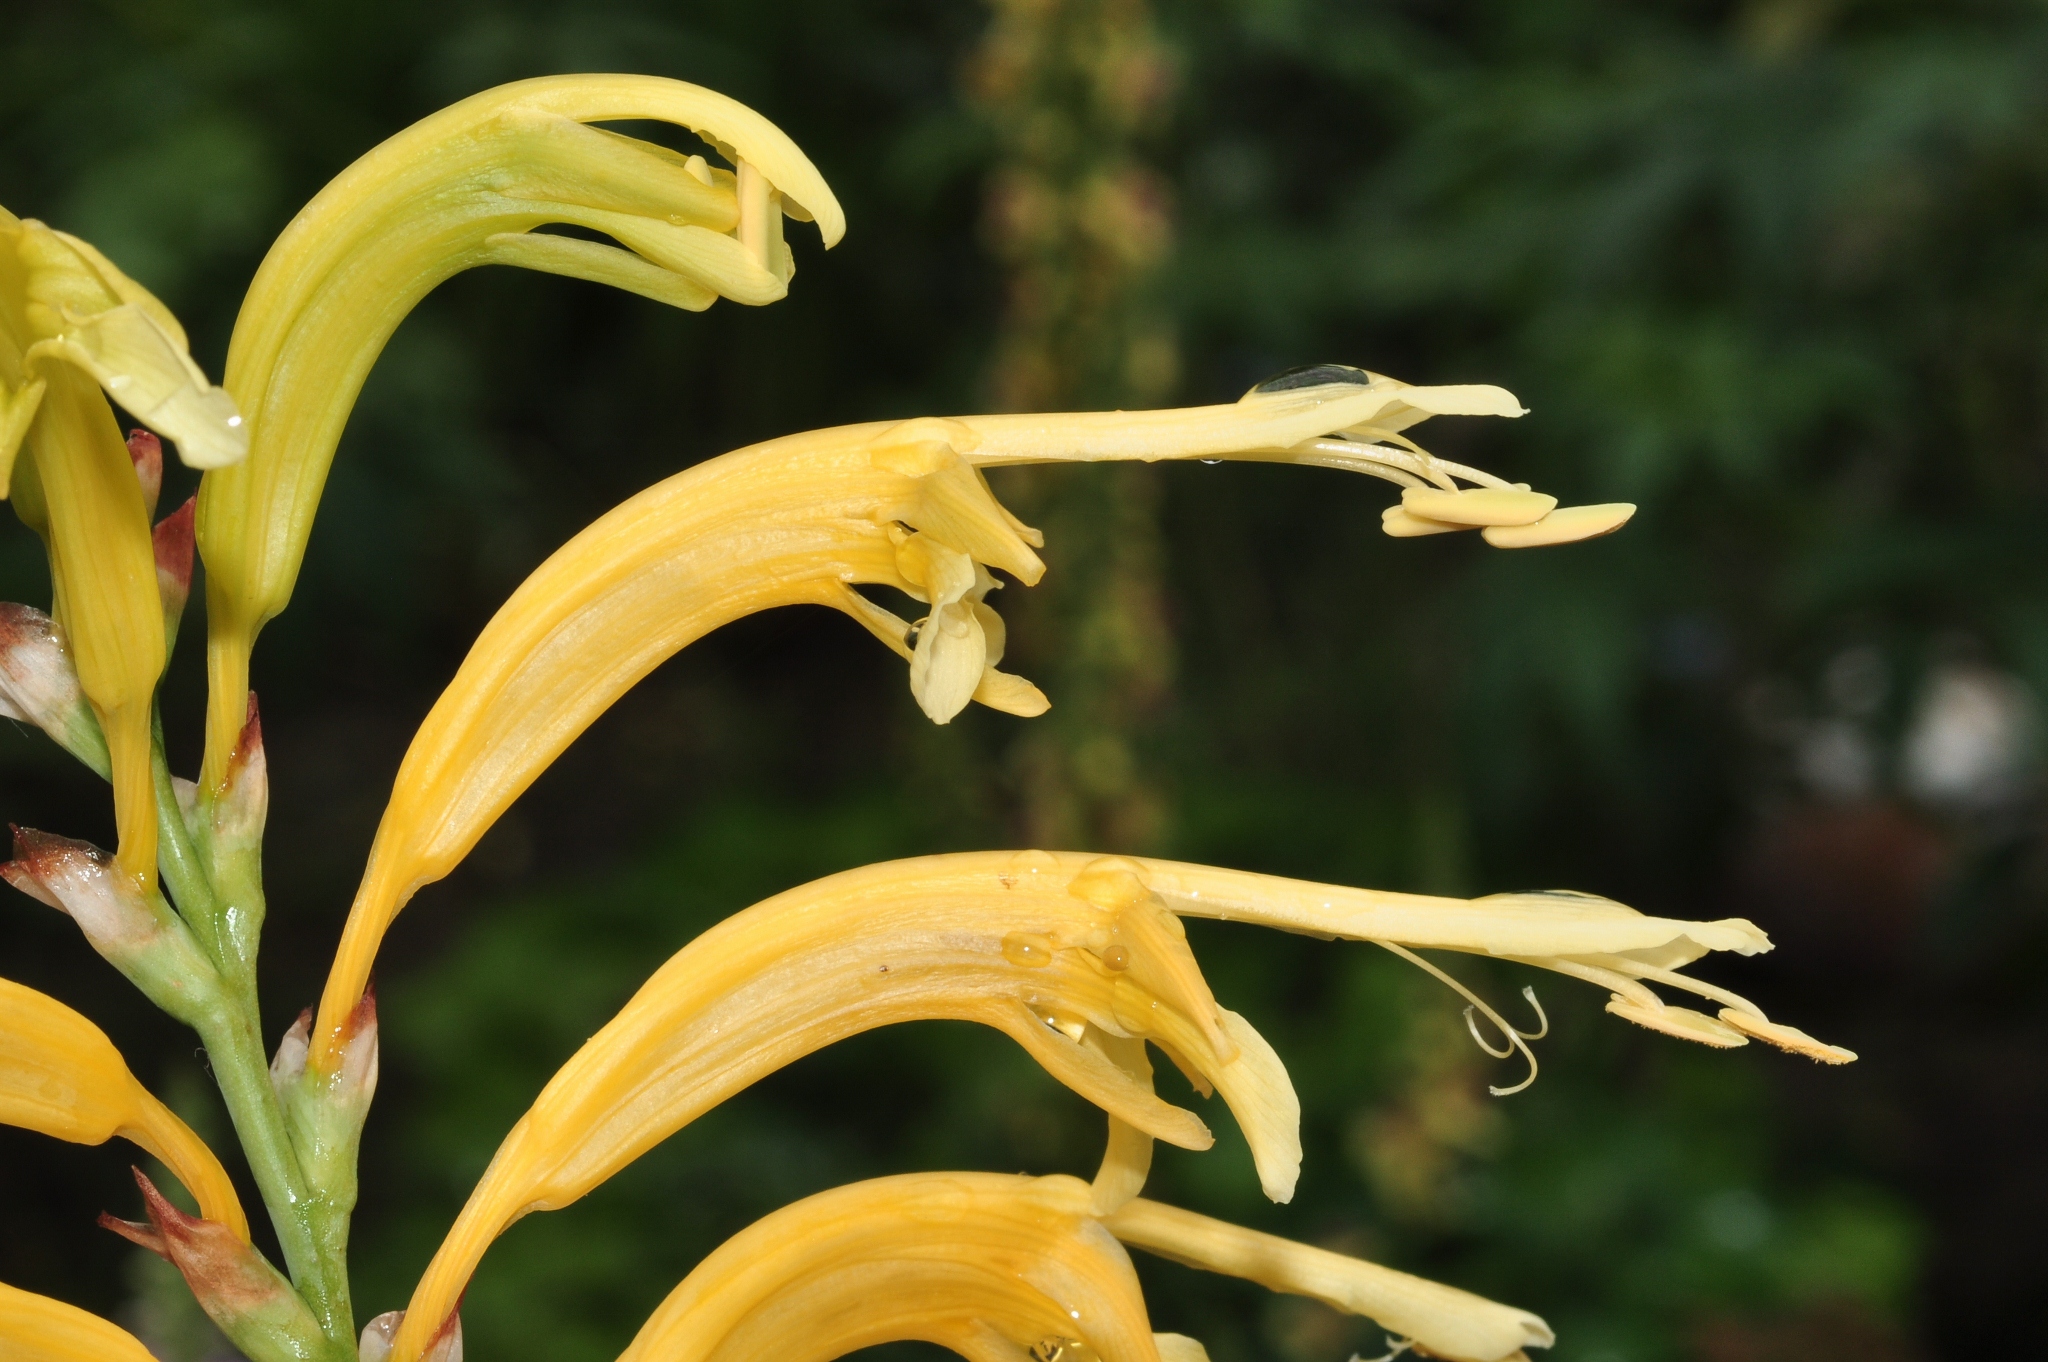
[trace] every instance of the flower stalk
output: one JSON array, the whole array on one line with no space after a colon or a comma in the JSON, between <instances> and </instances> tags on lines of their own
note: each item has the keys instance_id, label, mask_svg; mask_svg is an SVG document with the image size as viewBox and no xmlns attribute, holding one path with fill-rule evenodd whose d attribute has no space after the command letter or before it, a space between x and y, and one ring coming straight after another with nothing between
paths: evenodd
<instances>
[{"instance_id":1,"label":"flower stalk","mask_svg":"<svg viewBox=\"0 0 2048 1362\"><path fill-rule=\"evenodd\" d=\"M1009 633L991 594L1042 578L1046 540L997 501L983 470L1025 463L1241 459L1363 472L1402 489L1381 524L1395 538L1475 529L1496 548L1536 547L1612 533L1633 507L1577 506L1429 453L1403 432L1436 415L1522 416L1513 395L1487 385L1419 387L1337 364L1290 370L1230 403L1181 410L919 418L791 435L709 460L633 497L548 558L493 618L407 748L321 997L265 1060L257 989L269 768L247 666L258 630L288 602L331 460L356 393L394 327L435 284L474 265L509 264L596 281L686 309L779 300L795 272L783 219L814 222L828 248L845 226L832 192L797 147L757 113L695 86L635 76L525 81L464 100L365 155L307 207L267 255L237 321L222 385L209 383L170 312L85 242L0 209L0 493L47 546L52 609L0 605L0 715L35 724L112 784L117 850L21 829L0 878L76 920L88 943L201 1042L282 1250L283 1272L262 1259L220 1161L137 1081L99 1029L53 999L0 979L0 1120L84 1145L122 1135L161 1159L200 1205L188 1216L138 1172L148 1223L103 1222L175 1263L205 1310L253 1362L461 1362L461 1296L491 1243L520 1215L565 1208L716 1104L801 1056L875 1027L926 1019L971 1020L1002 1031L1107 1116L1108 1142L1096 1179L923 1173L822 1192L742 1231L683 1280L626 1351L627 1362L765 1355L820 1362L875 1343L920 1338L990 1362L1207 1362L1199 1341L1152 1330L1123 1242L1373 1317L1424 1356L1503 1362L1552 1339L1537 1315L1144 1199L1155 1139L1206 1149L1208 1125L1154 1092L1152 1048L1232 1110L1269 1199L1287 1202L1300 1174L1299 1103L1283 1063L1248 1020L1218 1004L1188 944L1184 915L1381 944L1463 993L1478 1044L1529 1063L1548 1024L1522 1031L1419 951L1491 955L1607 988L1610 1013L1667 1034L1727 1049L1758 1039L1833 1064L1855 1058L1684 972L1707 953L1769 950L1753 923L1664 920L1596 896L1556 892L1456 900L1334 887L1154 859L1039 851L938 855L851 870L768 899L689 942L558 1072L503 1142L403 1310L356 1328L346 1261L359 1149L380 1072L371 968L388 927L419 888L447 874L568 745L651 669L717 626L768 608L814 603L849 616L905 661L912 700L937 725L976 702L1027 719L1051 703L1029 680L1000 670ZM195 550L207 565L207 746L198 782L172 775L157 694L191 592ZM0 1286L0 1355L44 1362L143 1362L136 1339L63 1304ZM592 125L650 118L694 131L727 166ZM155 523L165 438L203 477L199 497ZM1706 999L1714 1014L1666 1002L1670 990ZM122 438L113 402L147 427ZM915 601L906 619L869 591ZM559 223L616 243L547 233Z\"/></svg>"}]
</instances>

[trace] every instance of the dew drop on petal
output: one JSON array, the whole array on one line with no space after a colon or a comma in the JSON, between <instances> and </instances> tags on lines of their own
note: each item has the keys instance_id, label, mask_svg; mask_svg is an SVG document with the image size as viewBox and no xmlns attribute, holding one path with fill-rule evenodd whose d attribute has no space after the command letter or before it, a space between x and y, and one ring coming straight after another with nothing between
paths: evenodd
<instances>
[{"instance_id":1,"label":"dew drop on petal","mask_svg":"<svg viewBox=\"0 0 2048 1362\"><path fill-rule=\"evenodd\" d=\"M1035 933L1013 932L1006 935L1001 942L1001 949L1005 958L1012 964L1029 968L1043 967L1050 964L1052 959L1052 942L1048 937Z\"/></svg>"},{"instance_id":2,"label":"dew drop on petal","mask_svg":"<svg viewBox=\"0 0 2048 1362\"><path fill-rule=\"evenodd\" d=\"M1119 944L1108 947L1102 954L1101 958L1105 967L1112 971L1124 971L1130 967L1130 953L1127 947Z\"/></svg>"}]
</instances>

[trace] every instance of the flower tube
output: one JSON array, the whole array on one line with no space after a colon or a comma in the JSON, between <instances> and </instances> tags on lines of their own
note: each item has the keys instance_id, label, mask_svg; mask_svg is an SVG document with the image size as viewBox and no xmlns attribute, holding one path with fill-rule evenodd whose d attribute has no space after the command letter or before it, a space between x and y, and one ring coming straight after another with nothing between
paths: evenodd
<instances>
[{"instance_id":1,"label":"flower tube","mask_svg":"<svg viewBox=\"0 0 2048 1362\"><path fill-rule=\"evenodd\" d=\"M227 1174L205 1144L175 1115L138 1083L107 1036L83 1016L42 993L0 978L0 1121L74 1143L97 1145L118 1134L164 1162L195 1197L205 1218L225 1225L245 1244L249 1238L249 1227Z\"/></svg>"},{"instance_id":2,"label":"flower tube","mask_svg":"<svg viewBox=\"0 0 2048 1362\"><path fill-rule=\"evenodd\" d=\"M1321 439L1327 433L1389 439L1432 414L1520 414L1513 396L1493 386L1416 387L1360 371L1321 366L1339 377L1306 387L1258 388L1234 405L1179 410L921 419L834 428L778 439L709 460L632 498L572 540L532 574L492 620L412 741L387 807L318 1012L312 1063L327 1068L331 1039L359 998L385 929L420 886L446 875L504 810L593 720L660 662L719 624L773 606L814 602L844 610L909 662L913 695L930 718L945 723L971 699L1028 718L1048 705L1031 683L999 670L1006 630L985 599L998 568L1030 586L1043 574L1042 539L997 502L979 469L1013 463L1139 458L1235 458L1328 465L1433 488L1495 478L1399 445ZM923 620L907 622L853 589L858 584L892 586L931 607Z\"/></svg>"},{"instance_id":3,"label":"flower tube","mask_svg":"<svg viewBox=\"0 0 2048 1362\"><path fill-rule=\"evenodd\" d=\"M943 1018L997 1027L1024 1046L1052 1075L1136 1131L1199 1150L1212 1142L1202 1121L1153 1095L1141 1044L1154 1042L1199 1085L1220 1090L1244 1130L1269 1197L1291 1198L1299 1164L1298 1103L1279 1060L1246 1021L1216 1005L1171 914L1117 866L1092 875L1051 875L1052 858L1028 853L1014 858L933 857L857 869L775 897L712 928L666 963L616 1017L563 1066L500 1147L423 1277L408 1311L422 1326L446 1320L488 1244L519 1216L570 1204L704 1111L796 1058L850 1035L900 1021Z\"/></svg>"},{"instance_id":4,"label":"flower tube","mask_svg":"<svg viewBox=\"0 0 2048 1362\"><path fill-rule=\"evenodd\" d=\"M11 1362L156 1362L152 1354L139 1340L111 1322L65 1303L0 1283L0 1356Z\"/></svg>"},{"instance_id":5,"label":"flower tube","mask_svg":"<svg viewBox=\"0 0 2048 1362\"><path fill-rule=\"evenodd\" d=\"M644 675L693 640L724 623L764 609L797 604L828 605L850 614L914 664L923 647L929 686L954 687L963 668L971 673L970 693L984 703L1025 715L1042 711L1045 699L1026 681L998 670L1002 630L977 595L962 638L934 657L935 642L910 639L911 626L854 591L854 584L886 585L916 596L949 600L942 574L993 565L1032 583L1044 571L1031 546L1036 536L1009 518L976 472L914 422L843 428L775 441L702 463L634 497L579 534L534 572L491 620L412 741L396 779L321 1002L310 1063L327 1071L334 1037L360 997L385 929L418 888L448 873L510 804L581 732Z\"/></svg>"},{"instance_id":6,"label":"flower tube","mask_svg":"<svg viewBox=\"0 0 2048 1362\"><path fill-rule=\"evenodd\" d=\"M367 153L326 187L279 236L251 285L233 334L224 379L249 416L250 458L205 479L200 500L197 541L208 572L210 709L204 789L219 783L246 705L248 654L257 630L288 603L336 445L362 383L398 323L440 282L473 266L508 264L589 279L698 311L722 296L753 306L781 298L795 269L780 226L785 215L815 222L828 248L844 233L844 216L821 176L793 142L759 114L726 97L684 82L629 74L540 77L482 92L422 121ZM734 165L730 171L588 124L623 120L664 121L694 131ZM620 245L534 233L548 224L568 224L605 234Z\"/></svg>"},{"instance_id":7,"label":"flower tube","mask_svg":"<svg viewBox=\"0 0 2048 1362\"><path fill-rule=\"evenodd\" d=\"M619 1362L827 1362L855 1349L897 1340L933 1341L977 1362L1025 1362L1030 1350L1047 1359L1072 1349L1110 1362L1160 1362L1139 1285L1124 1248L1091 1216L1088 1186L1074 1178L940 1172L884 1178L827 1191L775 1212L727 1241L686 1277L643 1326ZM394 1344L393 1362L418 1358L429 1331L414 1305Z\"/></svg>"}]
</instances>

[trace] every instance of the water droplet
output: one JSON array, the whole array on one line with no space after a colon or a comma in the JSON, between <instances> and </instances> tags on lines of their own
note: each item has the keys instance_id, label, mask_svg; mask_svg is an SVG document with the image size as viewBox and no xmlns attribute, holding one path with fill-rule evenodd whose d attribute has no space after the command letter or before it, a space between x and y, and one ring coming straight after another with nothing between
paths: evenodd
<instances>
[{"instance_id":1,"label":"water droplet","mask_svg":"<svg viewBox=\"0 0 2048 1362\"><path fill-rule=\"evenodd\" d=\"M1218 465L1225 461L1219 459L1202 459L1197 461L1204 465L1213 466Z\"/></svg>"},{"instance_id":2,"label":"water droplet","mask_svg":"<svg viewBox=\"0 0 2048 1362\"><path fill-rule=\"evenodd\" d=\"M1255 386L1247 395L1269 393L1329 385L1368 386L1374 381L1365 370L1351 366L1332 364L1312 364L1292 368L1271 377Z\"/></svg>"},{"instance_id":3,"label":"water droplet","mask_svg":"<svg viewBox=\"0 0 2048 1362\"><path fill-rule=\"evenodd\" d=\"M1130 953L1127 947L1119 944L1108 947L1102 954L1101 958L1105 967L1112 971L1124 971L1130 967Z\"/></svg>"},{"instance_id":4,"label":"water droplet","mask_svg":"<svg viewBox=\"0 0 2048 1362\"><path fill-rule=\"evenodd\" d=\"M1051 963L1053 946L1049 938L1040 934L1020 932L1012 932L1003 938L1001 945L1002 954L1012 964L1030 968L1043 967Z\"/></svg>"},{"instance_id":5,"label":"water droplet","mask_svg":"<svg viewBox=\"0 0 2048 1362\"><path fill-rule=\"evenodd\" d=\"M1059 862L1053 855L1041 850L1025 850L1014 854L1009 861L1009 867L1013 872L1021 874L1051 874L1058 870Z\"/></svg>"}]
</instances>

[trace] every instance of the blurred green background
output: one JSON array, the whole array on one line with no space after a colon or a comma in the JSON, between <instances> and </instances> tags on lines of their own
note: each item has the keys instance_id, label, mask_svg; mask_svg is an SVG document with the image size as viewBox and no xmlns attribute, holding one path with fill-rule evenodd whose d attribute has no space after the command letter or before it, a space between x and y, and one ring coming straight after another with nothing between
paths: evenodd
<instances>
[{"instance_id":1,"label":"blurred green background","mask_svg":"<svg viewBox=\"0 0 2048 1362\"><path fill-rule=\"evenodd\" d=\"M0 48L0 203L89 238L176 309L215 374L243 287L271 237L327 178L402 125L483 86L540 72L632 69L710 84L762 110L802 144L842 197L851 229L829 257L803 227L788 301L690 316L563 279L485 270L447 284L398 332L350 425L296 598L257 653L273 778L266 996L273 1036L314 996L403 745L476 631L527 570L600 511L677 468L756 439L820 425L995 407L1213 403L1298 362L1353 362L1418 382L1501 382L1533 409L1520 423L1433 421L1430 447L1575 500L1642 504L1621 536L1540 554L1379 535L1388 486L1317 469L1200 465L1012 477L997 489L1052 534L1046 585L1003 592L1014 655L1056 704L1038 726L980 710L933 730L911 704L901 665L839 616L795 611L734 625L667 664L586 735L454 876L401 918L382 957L385 1083L367 1138L354 1264L363 1315L398 1306L495 1143L547 1076L665 956L722 915L811 877L897 854L1051 841L1129 848L1308 878L1457 894L1567 884L1675 917L1750 916L1780 949L1701 971L1863 1059L1834 1071L1761 1048L1712 1053L1626 1026L1570 981L1458 966L1496 1000L1534 981L1555 1024L1534 1089L1497 1101L1451 994L1373 948L1191 924L1215 992L1275 1042L1302 1093L1307 1166L1294 1204L1266 1206L1227 1114L1209 1155L1162 1150L1152 1188L1165 1199L1392 1263L1542 1312L1583 1362L2007 1356L2032 1336L2048 1197L2043 815L2036 700L2048 687L2048 13L2036 2L1485 0L962 0L357 4L11 0ZM1089 1172L1102 1120L995 1033L933 1023L874 1034L803 1061L686 1130L573 1210L523 1221L491 1254L464 1308L471 1358L604 1359L711 1246L772 1207L850 1178L933 1167ZM90 1221L134 1209L126 1156L0 1131L0 1279L123 1317L176 1360L210 1348L150 1264ZM202 1130L222 1126L191 1039L154 1018L56 915L16 896L0 915L4 972L80 1006ZM1381 1350L1376 1331L1316 1306L1143 1261L1156 1326L1202 1337L1217 1362L1332 1362ZM0 730L0 813L13 822L109 841L105 793L37 734ZM166 698L175 766L196 765L200 650L182 648ZM0 533L0 598L47 603L39 547L19 528Z\"/></svg>"}]
</instances>

